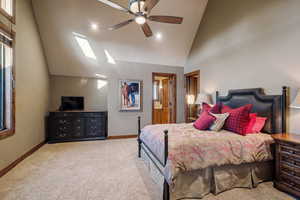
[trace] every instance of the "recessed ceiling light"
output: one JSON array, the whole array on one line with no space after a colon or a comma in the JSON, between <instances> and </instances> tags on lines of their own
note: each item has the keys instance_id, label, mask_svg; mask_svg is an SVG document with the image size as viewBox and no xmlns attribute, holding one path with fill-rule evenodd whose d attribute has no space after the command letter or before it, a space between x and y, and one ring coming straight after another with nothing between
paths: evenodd
<instances>
[{"instance_id":1,"label":"recessed ceiling light","mask_svg":"<svg viewBox=\"0 0 300 200\"><path fill-rule=\"evenodd\" d=\"M97 89L99 90L105 86L106 84L107 86L107 81L103 80L97 80Z\"/></svg>"},{"instance_id":2,"label":"recessed ceiling light","mask_svg":"<svg viewBox=\"0 0 300 200\"><path fill-rule=\"evenodd\" d=\"M162 38L162 34L160 33L156 33L156 35L155 36L157 40L161 40Z\"/></svg>"},{"instance_id":3,"label":"recessed ceiling light","mask_svg":"<svg viewBox=\"0 0 300 200\"><path fill-rule=\"evenodd\" d=\"M107 58L107 62L111 64L116 64L116 63L114 59L107 50L104 50L104 52Z\"/></svg>"},{"instance_id":4,"label":"recessed ceiling light","mask_svg":"<svg viewBox=\"0 0 300 200\"><path fill-rule=\"evenodd\" d=\"M91 23L90 28L91 26L91 29L95 31L98 30L98 24L94 23Z\"/></svg>"}]
</instances>

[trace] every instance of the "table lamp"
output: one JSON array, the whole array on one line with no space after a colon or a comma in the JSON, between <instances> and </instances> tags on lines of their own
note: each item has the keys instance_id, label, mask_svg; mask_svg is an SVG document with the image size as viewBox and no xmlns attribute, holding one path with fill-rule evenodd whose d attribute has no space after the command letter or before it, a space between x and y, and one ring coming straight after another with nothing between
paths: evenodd
<instances>
[{"instance_id":1,"label":"table lamp","mask_svg":"<svg viewBox=\"0 0 300 200\"><path fill-rule=\"evenodd\" d=\"M290 108L293 108L300 109L300 88L297 93L297 95L293 102L290 106Z\"/></svg>"}]
</instances>

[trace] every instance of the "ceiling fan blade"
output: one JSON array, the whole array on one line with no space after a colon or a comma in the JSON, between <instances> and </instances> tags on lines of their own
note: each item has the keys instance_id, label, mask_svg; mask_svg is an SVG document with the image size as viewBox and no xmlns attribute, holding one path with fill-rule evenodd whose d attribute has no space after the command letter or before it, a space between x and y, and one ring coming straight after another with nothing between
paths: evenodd
<instances>
[{"instance_id":1,"label":"ceiling fan blade","mask_svg":"<svg viewBox=\"0 0 300 200\"><path fill-rule=\"evenodd\" d=\"M140 13L141 11L141 7L140 0L138 0L138 9Z\"/></svg>"},{"instance_id":2,"label":"ceiling fan blade","mask_svg":"<svg viewBox=\"0 0 300 200\"><path fill-rule=\"evenodd\" d=\"M181 24L183 22L183 18L182 17L166 16L149 16L148 18L149 20L163 23L179 24Z\"/></svg>"},{"instance_id":3,"label":"ceiling fan blade","mask_svg":"<svg viewBox=\"0 0 300 200\"><path fill-rule=\"evenodd\" d=\"M151 37L153 35L152 31L150 27L146 22L145 24L141 25L143 31L146 37Z\"/></svg>"},{"instance_id":4,"label":"ceiling fan blade","mask_svg":"<svg viewBox=\"0 0 300 200\"><path fill-rule=\"evenodd\" d=\"M152 9L153 8L156 6L159 1L160 0L146 0L145 3L145 11L147 11L149 13Z\"/></svg>"},{"instance_id":5,"label":"ceiling fan blade","mask_svg":"<svg viewBox=\"0 0 300 200\"><path fill-rule=\"evenodd\" d=\"M135 14L133 13L128 9L121 6L111 1L107 0L98 0L98 1L103 3L109 6L122 11L132 14Z\"/></svg>"},{"instance_id":6,"label":"ceiling fan blade","mask_svg":"<svg viewBox=\"0 0 300 200\"><path fill-rule=\"evenodd\" d=\"M121 23L115 25L108 28L108 30L115 30L127 25L134 21L134 19L130 19L130 20L125 21Z\"/></svg>"}]
</instances>

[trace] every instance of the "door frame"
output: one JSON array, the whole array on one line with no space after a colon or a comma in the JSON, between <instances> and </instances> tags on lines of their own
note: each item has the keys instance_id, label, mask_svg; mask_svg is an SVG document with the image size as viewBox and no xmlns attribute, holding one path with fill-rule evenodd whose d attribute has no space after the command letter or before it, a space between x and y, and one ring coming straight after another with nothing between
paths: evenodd
<instances>
[{"instance_id":1,"label":"door frame","mask_svg":"<svg viewBox=\"0 0 300 200\"><path fill-rule=\"evenodd\" d=\"M200 91L200 70L198 70L184 74L184 80L185 96L185 122L188 122L189 104L188 106L187 98L187 94L189 89L188 86L189 82L188 84L188 78L193 76L197 76L199 77L198 80L197 88L197 92L196 96Z\"/></svg>"},{"instance_id":2,"label":"door frame","mask_svg":"<svg viewBox=\"0 0 300 200\"><path fill-rule=\"evenodd\" d=\"M153 101L154 95L154 86L155 78L156 76L160 76L172 78L174 79L173 89L175 94L174 95L174 112L172 113L174 121L169 123L176 123L177 121L177 74L173 73L167 73L153 72L152 75L152 125L154 122L154 99Z\"/></svg>"}]
</instances>

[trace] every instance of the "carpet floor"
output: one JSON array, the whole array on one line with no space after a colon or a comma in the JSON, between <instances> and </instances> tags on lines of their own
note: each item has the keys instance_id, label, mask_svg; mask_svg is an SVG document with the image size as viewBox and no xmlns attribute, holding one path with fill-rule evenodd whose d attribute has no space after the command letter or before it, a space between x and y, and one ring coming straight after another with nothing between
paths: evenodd
<instances>
[{"instance_id":1,"label":"carpet floor","mask_svg":"<svg viewBox=\"0 0 300 200\"><path fill-rule=\"evenodd\" d=\"M113 140L84 142L53 144L47 144L31 156L26 159L6 175L0 179L0 199L3 200L161 200L158 188L151 180L142 161L137 158L137 149L136 140L132 139L126 140ZM208 195L204 200L290 200L295 199L273 188L271 182L267 182L252 190L246 189L236 189L222 193L218 196Z\"/></svg>"}]
</instances>

